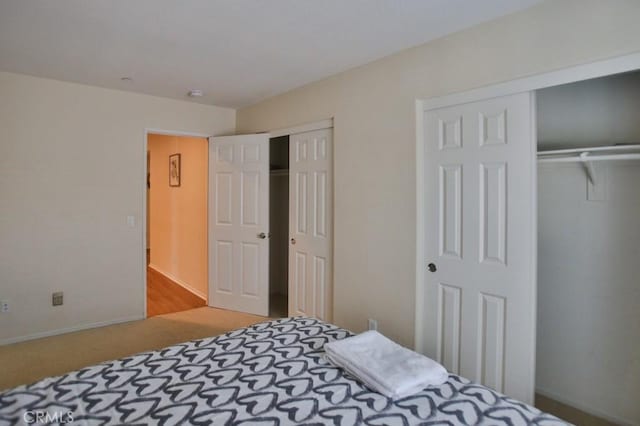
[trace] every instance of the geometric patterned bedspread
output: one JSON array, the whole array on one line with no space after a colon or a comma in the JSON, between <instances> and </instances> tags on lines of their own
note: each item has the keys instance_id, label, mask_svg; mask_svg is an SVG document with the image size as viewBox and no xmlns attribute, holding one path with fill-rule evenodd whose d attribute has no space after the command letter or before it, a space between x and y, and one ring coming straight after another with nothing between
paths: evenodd
<instances>
[{"instance_id":1,"label":"geometric patterned bedspread","mask_svg":"<svg viewBox=\"0 0 640 426\"><path fill-rule=\"evenodd\" d=\"M567 424L548 414L455 375L441 386L428 388L417 394L393 401L368 389L346 373L324 359L324 343L352 335L348 331L313 318L286 318L258 324L215 337L197 340L96 365L0 393L0 425L35 424L109 425L118 424L179 425L281 425L296 424L319 425L563 425Z\"/></svg>"}]
</instances>

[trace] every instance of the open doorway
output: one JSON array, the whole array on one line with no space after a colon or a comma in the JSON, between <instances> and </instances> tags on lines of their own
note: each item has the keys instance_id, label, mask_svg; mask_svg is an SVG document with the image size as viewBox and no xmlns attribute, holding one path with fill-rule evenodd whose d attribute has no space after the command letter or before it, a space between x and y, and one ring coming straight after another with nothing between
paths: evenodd
<instances>
[{"instance_id":1,"label":"open doorway","mask_svg":"<svg viewBox=\"0 0 640 426\"><path fill-rule=\"evenodd\" d=\"M147 313L148 317L206 306L208 290L207 277L207 237L208 143L207 138L156 134L148 133L147 139Z\"/></svg>"},{"instance_id":2,"label":"open doorway","mask_svg":"<svg viewBox=\"0 0 640 426\"><path fill-rule=\"evenodd\" d=\"M288 297L289 217L289 135L270 139L269 174L269 223L270 234L269 247L269 316L274 317L286 317L288 313Z\"/></svg>"}]
</instances>

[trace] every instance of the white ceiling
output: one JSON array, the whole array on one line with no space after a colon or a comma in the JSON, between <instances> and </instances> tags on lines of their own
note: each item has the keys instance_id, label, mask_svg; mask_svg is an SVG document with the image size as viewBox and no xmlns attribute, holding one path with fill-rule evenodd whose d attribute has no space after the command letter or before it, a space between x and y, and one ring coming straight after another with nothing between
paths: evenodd
<instances>
[{"instance_id":1,"label":"white ceiling","mask_svg":"<svg viewBox=\"0 0 640 426\"><path fill-rule=\"evenodd\" d=\"M436 38L533 5L541 0L183 0L1 0L0 5L0 70L187 100L188 89L202 89L206 96L195 101L236 108L241 107ZM124 76L134 78L131 82L120 81Z\"/></svg>"}]
</instances>

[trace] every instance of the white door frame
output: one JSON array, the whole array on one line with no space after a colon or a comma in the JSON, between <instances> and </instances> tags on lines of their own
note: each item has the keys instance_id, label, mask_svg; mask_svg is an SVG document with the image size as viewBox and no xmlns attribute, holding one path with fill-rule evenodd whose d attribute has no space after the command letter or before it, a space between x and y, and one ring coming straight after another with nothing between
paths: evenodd
<instances>
[{"instance_id":1,"label":"white door frame","mask_svg":"<svg viewBox=\"0 0 640 426\"><path fill-rule=\"evenodd\" d=\"M433 109L503 96L586 80L640 69L640 52L571 67L462 92L425 99L417 99L415 104L416 122L416 242L415 324L414 345L417 352L424 352L425 341L422 320L424 316L424 286L426 275L425 256L426 250L424 238L425 226L424 222L426 201L424 195L425 185L424 112ZM534 190L531 196L533 200L533 205L537 207L537 194ZM531 231L533 235L532 242L537 242L535 226ZM534 267L532 279L537 287L537 280Z\"/></svg>"},{"instance_id":2,"label":"white door frame","mask_svg":"<svg viewBox=\"0 0 640 426\"><path fill-rule=\"evenodd\" d=\"M143 293L142 318L147 318L147 268L146 257L147 225L147 177L148 173L147 164L148 138L149 134L172 136L195 137L208 139L211 135L193 132L177 131L149 128L144 128L143 151L144 163L142 176L143 202L141 225L142 246L144 247L144 251L142 273L142 285Z\"/></svg>"},{"instance_id":3,"label":"white door frame","mask_svg":"<svg viewBox=\"0 0 640 426\"><path fill-rule=\"evenodd\" d=\"M306 123L296 126L268 131L270 138L275 138L283 136L290 136L294 134L302 133L317 130L332 128L334 127L333 118L312 122Z\"/></svg>"}]
</instances>

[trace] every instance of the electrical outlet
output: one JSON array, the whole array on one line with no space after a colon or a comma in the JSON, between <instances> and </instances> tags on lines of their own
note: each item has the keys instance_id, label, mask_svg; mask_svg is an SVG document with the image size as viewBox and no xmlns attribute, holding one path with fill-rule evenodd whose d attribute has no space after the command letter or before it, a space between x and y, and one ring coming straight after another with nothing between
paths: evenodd
<instances>
[{"instance_id":1,"label":"electrical outlet","mask_svg":"<svg viewBox=\"0 0 640 426\"><path fill-rule=\"evenodd\" d=\"M370 318L369 320L368 318L368 330L377 330L378 328L378 321Z\"/></svg>"},{"instance_id":2,"label":"electrical outlet","mask_svg":"<svg viewBox=\"0 0 640 426\"><path fill-rule=\"evenodd\" d=\"M4 300L0 301L0 312L4 313L9 312L10 309L9 302L8 300Z\"/></svg>"},{"instance_id":3,"label":"electrical outlet","mask_svg":"<svg viewBox=\"0 0 640 426\"><path fill-rule=\"evenodd\" d=\"M63 305L63 292L54 292L52 295L52 305L54 306L58 306Z\"/></svg>"}]
</instances>

